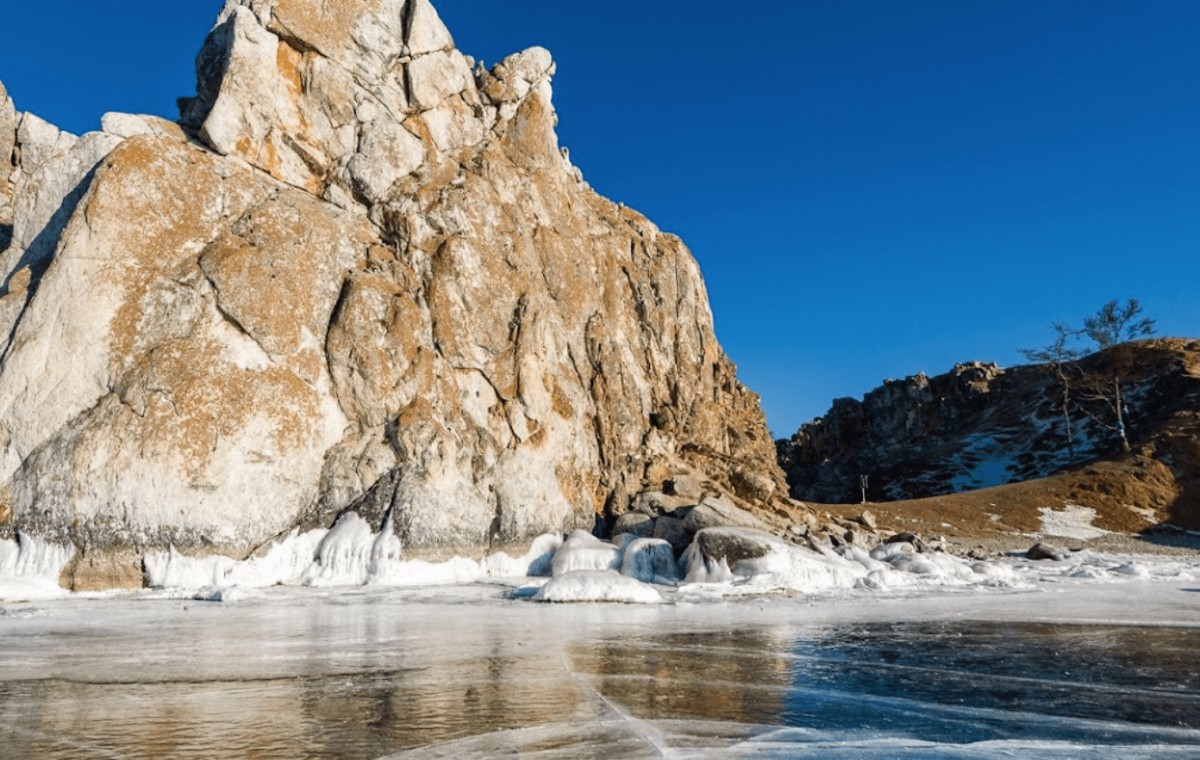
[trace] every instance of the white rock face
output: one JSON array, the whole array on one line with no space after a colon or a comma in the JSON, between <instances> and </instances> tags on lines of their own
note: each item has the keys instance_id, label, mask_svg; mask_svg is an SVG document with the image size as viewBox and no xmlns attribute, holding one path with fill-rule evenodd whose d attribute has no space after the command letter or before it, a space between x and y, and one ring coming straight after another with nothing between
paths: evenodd
<instances>
[{"instance_id":1,"label":"white rock face","mask_svg":"<svg viewBox=\"0 0 1200 760\"><path fill-rule=\"evenodd\" d=\"M16 146L16 134L18 123L18 117L12 100L9 96L3 82L0 82L0 252L7 248L11 228L5 232L4 228L10 228L12 223L13 165L14 150Z\"/></svg>"},{"instance_id":2,"label":"white rock face","mask_svg":"<svg viewBox=\"0 0 1200 760\"><path fill-rule=\"evenodd\" d=\"M742 387L716 341L699 267L681 242L637 214L593 194L558 148L549 81L555 66L548 52L536 47L475 74L426 0L229 0L197 61L199 94L182 106L181 129L149 117L109 114L103 132L74 138L0 100L0 150L20 157L11 187L12 242L0 257L0 485L0 540L20 531L80 549L64 576L79 588L129 578L130 559L169 549L242 558L297 528L327 529L353 508L374 532L386 525L404 559L451 553L473 554L592 524L625 509L636 494L696 475L746 509L767 501L739 488L734 471L782 482L757 398ZM661 549L646 545L647 573L663 573ZM123 558L122 572L105 575L109 556Z\"/></svg>"},{"instance_id":3,"label":"white rock face","mask_svg":"<svg viewBox=\"0 0 1200 760\"><path fill-rule=\"evenodd\" d=\"M101 120L102 132L122 138L129 138L139 136L152 136L171 137L177 139L184 139L185 135L176 123L151 115L140 115L112 112L103 115Z\"/></svg>"},{"instance_id":4,"label":"white rock face","mask_svg":"<svg viewBox=\"0 0 1200 760\"><path fill-rule=\"evenodd\" d=\"M20 469L8 492L16 507L74 514L79 525L109 526L116 508L126 531L150 541L163 530L184 544L197 534L219 543L238 543L247 535L270 535L287 527L297 505L313 500L323 455L342 435L346 422L334 398L322 357L321 336L338 295L340 279L362 255L361 220L334 213L300 192L281 193L276 185L245 170L222 180L217 158L166 139L138 137L126 142L98 169L81 207L61 232L57 254L15 329L0 377L0 411L7 439L3 462L8 473Z\"/></svg>"}]
</instances>

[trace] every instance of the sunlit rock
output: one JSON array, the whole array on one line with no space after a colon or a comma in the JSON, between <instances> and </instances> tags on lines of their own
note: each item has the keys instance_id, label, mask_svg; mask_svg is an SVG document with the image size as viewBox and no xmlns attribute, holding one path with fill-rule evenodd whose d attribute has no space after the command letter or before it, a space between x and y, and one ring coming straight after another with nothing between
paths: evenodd
<instances>
[{"instance_id":1,"label":"sunlit rock","mask_svg":"<svg viewBox=\"0 0 1200 760\"><path fill-rule=\"evenodd\" d=\"M179 127L147 117L110 113L101 132L76 138L16 109L0 92L0 153L19 158L10 177L0 177L0 213L12 213L11 243L0 257L0 539L21 531L82 550L63 578L77 589L106 577L131 585L130 558L173 551L180 557L245 559L299 531L327 530L352 509L371 533L394 532L404 561L525 551L536 536L608 524L642 492L661 490L671 481L730 494L732 510L764 508L783 483L757 397L743 388L717 343L700 268L680 240L590 190L558 145L550 80L556 67L548 51L536 47L473 71L428 1L231 0L197 58L197 94L182 101ZM587 548L595 557L579 565L617 568L612 549ZM666 539L681 551L686 535Z\"/></svg>"}]
</instances>

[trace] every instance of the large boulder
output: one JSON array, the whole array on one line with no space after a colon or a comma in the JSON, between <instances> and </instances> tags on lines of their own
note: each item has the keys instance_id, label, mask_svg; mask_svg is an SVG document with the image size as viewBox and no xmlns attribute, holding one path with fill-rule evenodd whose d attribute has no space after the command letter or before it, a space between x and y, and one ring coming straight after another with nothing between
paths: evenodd
<instances>
[{"instance_id":1,"label":"large boulder","mask_svg":"<svg viewBox=\"0 0 1200 760\"><path fill-rule=\"evenodd\" d=\"M1069 556L1069 552L1057 545L1043 542L1039 542L1029 548L1025 554L1026 558L1033 560L1042 560L1063 561Z\"/></svg>"},{"instance_id":2,"label":"large boulder","mask_svg":"<svg viewBox=\"0 0 1200 760\"><path fill-rule=\"evenodd\" d=\"M707 528L728 527L740 527L761 530L767 530L762 521L749 512L738 507L725 497L708 497L693 509L689 511L684 519L684 528L691 533L696 533Z\"/></svg>"},{"instance_id":3,"label":"large boulder","mask_svg":"<svg viewBox=\"0 0 1200 760\"><path fill-rule=\"evenodd\" d=\"M697 533L689 552L708 562L723 562L732 568L735 564L744 560L757 559L764 557L782 545L779 540L768 534L748 529L722 528L706 528Z\"/></svg>"},{"instance_id":4,"label":"large boulder","mask_svg":"<svg viewBox=\"0 0 1200 760\"><path fill-rule=\"evenodd\" d=\"M103 132L76 138L14 108L0 90L0 152L20 156L13 178L0 177L0 214L11 197L12 240L0 258L0 540L22 531L80 549L65 579L78 587L129 573L105 570L105 560L166 548L243 557L296 528L331 527L345 511L358 511L375 529L392 525L408 556L480 552L608 519L628 508L635 494L661 489L670 473L690 473L739 500L721 509L757 509L785 490L757 397L743 388L717 342L700 269L682 242L637 213L594 194L558 147L550 83L555 63L540 47L511 56L489 71L471 68L426 0L364 0L347 13L346 4L301 0L230 0L199 54L197 96L182 101L179 128L148 117L108 114Z\"/></svg>"},{"instance_id":5,"label":"large boulder","mask_svg":"<svg viewBox=\"0 0 1200 760\"><path fill-rule=\"evenodd\" d=\"M614 536L626 534L641 538L650 537L654 534L655 521L647 515L640 512L628 512L617 518L612 531Z\"/></svg>"}]
</instances>

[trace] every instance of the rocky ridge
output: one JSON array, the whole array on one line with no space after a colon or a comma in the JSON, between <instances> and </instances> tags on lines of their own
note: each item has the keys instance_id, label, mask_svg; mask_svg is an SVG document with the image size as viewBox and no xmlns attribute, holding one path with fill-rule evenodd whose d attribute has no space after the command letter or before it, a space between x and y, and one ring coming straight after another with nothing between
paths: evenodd
<instances>
[{"instance_id":1,"label":"rocky ridge","mask_svg":"<svg viewBox=\"0 0 1200 760\"><path fill-rule=\"evenodd\" d=\"M1200 342L1168 339L1127 344L1090 356L1069 368L1075 388L1071 408L1073 443L1069 443L1061 407L1061 391L1053 366L1035 365L1009 368L979 362L957 365L951 372L931 378L923 374L886 383L860 400L839 398L826 416L803 426L791 439L778 441L779 454L794 498L827 503L857 503L861 497L859 475L869 475L868 500L877 502L925 498L1039 479L1121 454L1120 440L1107 423L1108 409L1089 396L1086 378L1108 378L1115 363L1123 367L1130 440L1136 450L1161 444L1171 426L1200 408Z\"/></svg>"},{"instance_id":2,"label":"rocky ridge","mask_svg":"<svg viewBox=\"0 0 1200 760\"><path fill-rule=\"evenodd\" d=\"M594 194L556 142L550 53L534 47L487 68L460 53L428 0L228 0L197 59L197 95L180 101L181 120L108 113L100 131L77 137L17 109L0 85L0 420L0 539L23 533L76 547L63 584L83 588L141 584L144 553L167 548L244 557L294 530L326 525L350 509L395 531L412 557L479 552L553 532L610 524L626 511L669 496L671 510L715 499L800 540L809 528L785 531L798 505L789 504L757 397L745 389L717 343L700 269L682 242L637 213Z\"/></svg>"}]
</instances>

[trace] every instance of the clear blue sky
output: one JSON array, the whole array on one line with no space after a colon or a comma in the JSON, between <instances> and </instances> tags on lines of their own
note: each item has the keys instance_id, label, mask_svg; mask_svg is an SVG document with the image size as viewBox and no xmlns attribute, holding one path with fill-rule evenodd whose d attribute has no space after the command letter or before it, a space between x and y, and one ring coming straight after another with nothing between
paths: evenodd
<instances>
[{"instance_id":1,"label":"clear blue sky","mask_svg":"<svg viewBox=\"0 0 1200 760\"><path fill-rule=\"evenodd\" d=\"M948 370L958 360L1018 361L1017 348L1046 342L1051 320L1077 321L1109 299L1139 296L1165 335L1200 336L1200 2L1193 0L778 0L612 0L601 4L554 0L434 0L463 51L489 62L534 43L551 49L560 65L555 87L561 138L596 189L643 212L690 244L706 275L719 336L747 385L762 394L772 431L786 436L839 396L859 396L887 377ZM192 60L220 4L219 0L8 0L1 14L6 32L0 51L0 75L20 107L78 132L92 128L107 109L174 115L174 97L193 92Z\"/></svg>"}]
</instances>

